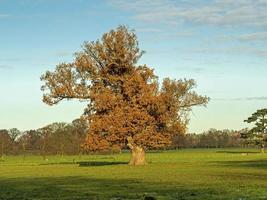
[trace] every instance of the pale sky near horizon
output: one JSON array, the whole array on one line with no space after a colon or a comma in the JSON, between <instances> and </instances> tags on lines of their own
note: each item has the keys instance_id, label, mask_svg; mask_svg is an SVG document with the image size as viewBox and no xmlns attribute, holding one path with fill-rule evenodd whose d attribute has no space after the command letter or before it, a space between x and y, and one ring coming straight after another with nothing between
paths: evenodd
<instances>
[{"instance_id":1,"label":"pale sky near horizon","mask_svg":"<svg viewBox=\"0 0 267 200\"><path fill-rule=\"evenodd\" d=\"M102 34L122 24L136 31L141 49L146 51L139 63L151 66L160 79L166 77L177 78L192 78L196 80L198 93L209 96L211 100L207 106L193 109L189 126L189 132L201 132L210 128L225 129L240 129L248 126L242 121L257 109L267 108L267 0L141 0L135 1L123 0L0 0L0 129L17 127L22 130L38 128L53 122L70 122L81 115L86 104L75 101L65 101L55 106L50 107L41 102L42 97L40 77L46 70L52 70L57 63L72 61L73 53L79 51L84 41L93 41L100 38Z\"/></svg>"}]
</instances>

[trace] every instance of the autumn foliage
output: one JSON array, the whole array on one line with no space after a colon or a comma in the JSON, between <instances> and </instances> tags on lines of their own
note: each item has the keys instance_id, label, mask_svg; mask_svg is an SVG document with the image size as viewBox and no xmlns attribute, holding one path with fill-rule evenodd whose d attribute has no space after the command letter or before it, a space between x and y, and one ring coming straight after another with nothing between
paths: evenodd
<instances>
[{"instance_id":1,"label":"autumn foliage","mask_svg":"<svg viewBox=\"0 0 267 200\"><path fill-rule=\"evenodd\" d=\"M142 152L148 148L161 148L169 145L174 134L181 134L185 133L188 120L188 113L194 105L205 105L208 101L207 97L199 95L192 90L196 85L194 80L172 80L165 78L160 86L157 76L154 73L153 69L145 65L139 65L138 61L144 52L139 49L136 34L123 26L119 26L118 28L109 32L104 34L101 39L94 42L85 42L82 51L75 54L75 60L71 63L58 64L54 72L47 71L41 78L44 83L42 89L44 92L43 101L50 105L56 104L64 99L76 99L88 101L83 116L88 122L89 125L87 141L82 146L89 151L100 151L115 148L122 148L128 145L133 151L138 149Z\"/></svg>"}]
</instances>

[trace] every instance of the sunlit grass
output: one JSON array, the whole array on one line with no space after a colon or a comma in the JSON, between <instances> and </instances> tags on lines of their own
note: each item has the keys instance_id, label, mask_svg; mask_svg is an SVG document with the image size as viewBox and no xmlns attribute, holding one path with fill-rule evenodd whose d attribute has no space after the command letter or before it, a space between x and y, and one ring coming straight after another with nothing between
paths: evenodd
<instances>
[{"instance_id":1,"label":"sunlit grass","mask_svg":"<svg viewBox=\"0 0 267 200\"><path fill-rule=\"evenodd\" d=\"M40 156L12 156L4 157L4 161L0 161L0 199L116 199L142 199L146 196L152 196L158 199L232 199L240 200L259 199L267 199L267 155L257 154L257 150L237 149L193 149L188 150L184 150L161 152L152 152L147 154L147 159L150 165L134 167L126 164L130 158L130 153L107 155L67 156L48 156L46 161ZM244 151L250 152L247 155Z\"/></svg>"}]
</instances>

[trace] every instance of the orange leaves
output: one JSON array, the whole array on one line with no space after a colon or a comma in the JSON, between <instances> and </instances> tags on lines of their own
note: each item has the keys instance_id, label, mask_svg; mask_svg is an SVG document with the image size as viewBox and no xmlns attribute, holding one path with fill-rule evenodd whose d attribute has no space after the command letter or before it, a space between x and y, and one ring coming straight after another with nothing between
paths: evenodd
<instances>
[{"instance_id":1,"label":"orange leaves","mask_svg":"<svg viewBox=\"0 0 267 200\"><path fill-rule=\"evenodd\" d=\"M205 105L209 98L200 96L192 90L195 85L194 80L176 80L164 79L161 89L159 88L158 79L153 70L145 65L137 67L136 63L143 53L139 48L137 39L135 33L129 30L124 26L119 26L118 28L103 35L102 39L95 42L85 42L82 51L75 54L76 57L74 63L63 63L58 65L54 72L46 72L40 79L45 82L41 89L45 92L43 101L50 105L55 104L64 99L71 99L88 100L88 105L83 116L89 121L88 137L83 148L94 151L98 151L114 147L119 148L125 147L127 137L132 137L132 143L143 148L160 148L170 144L172 135L185 132L188 121L187 114L191 107L195 105Z\"/></svg>"},{"instance_id":2,"label":"orange leaves","mask_svg":"<svg viewBox=\"0 0 267 200\"><path fill-rule=\"evenodd\" d=\"M103 151L109 149L110 145L107 141L98 134L94 134L93 133L89 134L87 138L86 143L82 145L83 148L88 150L91 151Z\"/></svg>"}]
</instances>

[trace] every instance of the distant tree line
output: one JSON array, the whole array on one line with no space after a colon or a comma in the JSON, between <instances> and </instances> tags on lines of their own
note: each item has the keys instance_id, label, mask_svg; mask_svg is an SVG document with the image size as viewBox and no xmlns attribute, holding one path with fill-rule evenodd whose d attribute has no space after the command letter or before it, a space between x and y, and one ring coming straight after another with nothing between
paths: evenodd
<instances>
[{"instance_id":1,"label":"distant tree line","mask_svg":"<svg viewBox=\"0 0 267 200\"><path fill-rule=\"evenodd\" d=\"M0 159L5 155L19 155L17 154L26 155L42 155L45 160L46 155L71 155L69 154L75 155L83 153L82 151L81 144L84 142L87 135L87 129L88 125L80 119L76 119L70 123L53 123L46 126L38 129L28 130L23 132L15 128L10 129L8 130L4 129L0 130Z\"/></svg>"},{"instance_id":2,"label":"distant tree line","mask_svg":"<svg viewBox=\"0 0 267 200\"><path fill-rule=\"evenodd\" d=\"M232 130L224 129L226 130L209 129L209 130L199 134L194 133L184 134L178 134L173 138L173 142L171 148L175 149L184 148L217 148L238 147L243 147L254 146L250 144L249 144L247 140L241 136L248 132L248 129L244 129L236 131L237 130Z\"/></svg>"},{"instance_id":3,"label":"distant tree line","mask_svg":"<svg viewBox=\"0 0 267 200\"><path fill-rule=\"evenodd\" d=\"M75 155L89 153L82 148L82 145L86 139L88 128L86 122L80 119L76 119L70 123L53 123L38 129L28 130L23 132L15 128L7 130L5 129L0 129L0 155L1 159L5 155L41 155L45 159L47 155ZM249 129L243 129L239 131L233 130L223 130L211 129L200 134L191 133L187 134L177 134L173 139L172 144L168 149L195 148L215 148L238 147L242 147L253 146L253 144L249 143L246 139L242 137ZM119 152L121 149L111 149L112 152ZM127 145L123 148L126 149Z\"/></svg>"}]
</instances>

